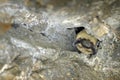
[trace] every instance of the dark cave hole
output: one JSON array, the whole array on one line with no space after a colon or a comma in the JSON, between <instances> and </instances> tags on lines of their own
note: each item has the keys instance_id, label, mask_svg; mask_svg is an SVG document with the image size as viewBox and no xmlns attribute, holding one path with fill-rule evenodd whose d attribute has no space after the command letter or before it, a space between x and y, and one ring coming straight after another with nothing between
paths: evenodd
<instances>
[{"instance_id":1,"label":"dark cave hole","mask_svg":"<svg viewBox=\"0 0 120 80\"><path fill-rule=\"evenodd\" d=\"M85 29L84 27L75 27L75 34L76 34Z\"/></svg>"}]
</instances>

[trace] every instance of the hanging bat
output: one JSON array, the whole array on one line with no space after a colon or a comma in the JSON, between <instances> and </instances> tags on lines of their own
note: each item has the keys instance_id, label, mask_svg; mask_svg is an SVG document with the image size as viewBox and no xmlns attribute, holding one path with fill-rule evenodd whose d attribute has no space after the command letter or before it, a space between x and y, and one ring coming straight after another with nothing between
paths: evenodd
<instances>
[{"instance_id":1,"label":"hanging bat","mask_svg":"<svg viewBox=\"0 0 120 80\"><path fill-rule=\"evenodd\" d=\"M81 30L83 31L77 32L75 41L73 42L73 46L76 48L79 53L83 53L89 55L88 57L90 58L91 56L96 54L97 52L97 47L99 44L99 40L93 36L87 33L85 29Z\"/></svg>"}]
</instances>

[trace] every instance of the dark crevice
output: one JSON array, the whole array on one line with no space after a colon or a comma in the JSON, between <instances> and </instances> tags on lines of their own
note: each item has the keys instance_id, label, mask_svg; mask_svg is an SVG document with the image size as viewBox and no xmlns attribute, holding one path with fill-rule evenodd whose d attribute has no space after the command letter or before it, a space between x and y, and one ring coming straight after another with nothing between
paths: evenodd
<instances>
[{"instance_id":1,"label":"dark crevice","mask_svg":"<svg viewBox=\"0 0 120 80\"><path fill-rule=\"evenodd\" d=\"M77 27L76 26L75 31L76 34L85 29L84 27Z\"/></svg>"}]
</instances>

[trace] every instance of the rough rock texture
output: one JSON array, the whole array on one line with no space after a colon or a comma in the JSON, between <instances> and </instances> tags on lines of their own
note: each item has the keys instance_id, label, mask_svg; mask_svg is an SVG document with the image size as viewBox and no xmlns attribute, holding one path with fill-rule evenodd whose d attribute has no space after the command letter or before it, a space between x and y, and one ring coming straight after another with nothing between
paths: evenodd
<instances>
[{"instance_id":1,"label":"rough rock texture","mask_svg":"<svg viewBox=\"0 0 120 80\"><path fill-rule=\"evenodd\" d=\"M120 23L120 0L0 0L0 57L0 80L120 80ZM85 54L78 54L73 47L72 44L75 38L75 34L74 27L84 27L87 31L87 33L92 35L101 41L100 46L96 55L89 59L87 58ZM6 24L10 24L7 27ZM14 27L13 24L17 24Z\"/></svg>"}]
</instances>

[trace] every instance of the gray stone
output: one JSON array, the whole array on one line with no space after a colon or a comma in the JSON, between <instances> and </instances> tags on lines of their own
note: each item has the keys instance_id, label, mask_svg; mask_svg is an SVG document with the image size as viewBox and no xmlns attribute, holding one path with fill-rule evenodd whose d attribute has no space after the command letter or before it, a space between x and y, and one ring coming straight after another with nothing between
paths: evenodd
<instances>
[{"instance_id":1,"label":"gray stone","mask_svg":"<svg viewBox=\"0 0 120 80\"><path fill-rule=\"evenodd\" d=\"M107 1L101 0L62 0L0 0L0 26L2 22L3 23L0 27L0 80L120 80L120 37L120 19L119 15L120 11L119 0L110 0L112 1L106 0ZM101 41L97 54L88 59L86 55L82 53L80 54L76 51L72 44L73 44L76 35L74 29L76 27L84 27L87 31L87 33L94 36ZM18 26L16 29L12 24L17 24ZM6 27L7 22L10 24ZM97 21L97 17L99 17Z\"/></svg>"}]
</instances>

